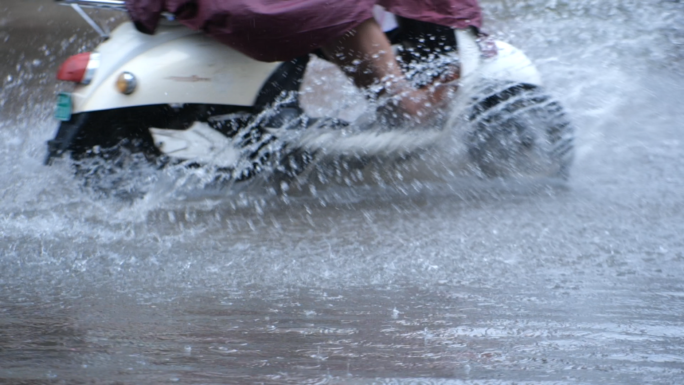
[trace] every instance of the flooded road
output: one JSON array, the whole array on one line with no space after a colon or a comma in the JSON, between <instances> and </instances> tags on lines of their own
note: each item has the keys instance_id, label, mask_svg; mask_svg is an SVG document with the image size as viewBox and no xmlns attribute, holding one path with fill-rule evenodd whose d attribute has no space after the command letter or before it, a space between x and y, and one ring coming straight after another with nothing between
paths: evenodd
<instances>
[{"instance_id":1,"label":"flooded road","mask_svg":"<svg viewBox=\"0 0 684 385\"><path fill-rule=\"evenodd\" d=\"M53 103L56 90L68 88L52 79L63 58L94 46L96 36L69 11L45 2L3 1L0 10L0 261L0 383L158 383L507 384L678 384L684 380L684 130L684 3L677 1L514 1L483 1L490 33L524 49L541 70L550 92L564 104L577 127L576 158L569 182L521 179L487 181L457 171L448 149L387 171L381 182L359 181L350 186L339 180L292 188L287 194L271 194L268 186L253 186L243 191L200 191L156 175L145 198L131 202L99 196L81 186L66 160L44 167L45 141L54 136ZM117 17L103 13L97 16L115 25ZM42 4L40 16L30 16Z\"/></svg>"}]
</instances>

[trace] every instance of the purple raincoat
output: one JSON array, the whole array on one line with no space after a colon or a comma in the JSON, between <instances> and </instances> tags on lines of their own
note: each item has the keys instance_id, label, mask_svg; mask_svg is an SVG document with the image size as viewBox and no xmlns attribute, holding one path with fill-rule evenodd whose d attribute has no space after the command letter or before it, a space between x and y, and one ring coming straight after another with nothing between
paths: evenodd
<instances>
[{"instance_id":1,"label":"purple raincoat","mask_svg":"<svg viewBox=\"0 0 684 385\"><path fill-rule=\"evenodd\" d=\"M372 9L375 4L381 5L390 12L403 17L456 28L480 27L482 21L480 8L476 0L127 0L128 11L137 28L141 31L150 34L154 33L162 12L172 12L179 21L190 28L201 31L257 60L264 61L284 61L309 53L372 17Z\"/></svg>"}]
</instances>

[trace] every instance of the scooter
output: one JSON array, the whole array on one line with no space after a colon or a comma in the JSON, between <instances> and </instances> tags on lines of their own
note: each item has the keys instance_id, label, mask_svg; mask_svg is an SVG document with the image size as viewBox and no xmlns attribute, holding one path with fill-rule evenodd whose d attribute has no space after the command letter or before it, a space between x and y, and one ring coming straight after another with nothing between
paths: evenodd
<instances>
[{"instance_id":1,"label":"scooter","mask_svg":"<svg viewBox=\"0 0 684 385\"><path fill-rule=\"evenodd\" d=\"M80 161L96 158L95 164L126 168L125 159L134 153L160 168L179 164L188 167L212 167L232 182L247 180L268 170L287 176L299 175L325 152L324 138L351 143L363 147L367 137L382 133L353 129L355 124L338 118L310 118L301 106L300 91L310 57L301 57L282 63L259 62L182 25L169 16L160 25L155 35L140 34L130 22L125 22L109 33L91 19L82 7L92 7L124 10L124 0L55 0L75 9L104 39L94 52L72 55L59 69L58 78L76 84L72 93L59 93L56 116L61 122L54 138L48 142L47 164L68 152L82 174L93 175L93 162L85 170ZM469 157L485 177L505 176L522 167L544 168L546 176L567 178L573 155L573 129L560 104L545 93L538 71L522 51L504 42L492 40L472 29L459 30L408 20L398 20L398 27L388 34L406 68L417 68L416 64L437 62L445 57L460 67L460 86L454 97L454 112L441 123L441 128L466 127L463 137ZM429 148L431 135L405 129L407 137L401 146L401 156ZM376 140L374 150L360 148L363 154L391 153L378 148ZM414 77L416 83L426 76L424 71Z\"/></svg>"}]
</instances>

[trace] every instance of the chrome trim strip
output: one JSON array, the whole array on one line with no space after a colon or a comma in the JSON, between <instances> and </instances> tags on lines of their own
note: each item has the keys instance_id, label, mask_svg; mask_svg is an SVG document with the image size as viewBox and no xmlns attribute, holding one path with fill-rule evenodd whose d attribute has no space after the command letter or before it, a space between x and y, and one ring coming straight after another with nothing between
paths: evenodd
<instances>
[{"instance_id":1,"label":"chrome trim strip","mask_svg":"<svg viewBox=\"0 0 684 385\"><path fill-rule=\"evenodd\" d=\"M86 85L90 84L94 77L96 72L100 65L100 54L97 52L91 52L90 57L83 80L82 79L81 84Z\"/></svg>"},{"instance_id":2,"label":"chrome trim strip","mask_svg":"<svg viewBox=\"0 0 684 385\"><path fill-rule=\"evenodd\" d=\"M109 38L109 34L104 31L80 6L76 4L72 4L71 7L101 36L105 40Z\"/></svg>"},{"instance_id":3,"label":"chrome trim strip","mask_svg":"<svg viewBox=\"0 0 684 385\"><path fill-rule=\"evenodd\" d=\"M124 10L125 6L125 1L121 0L54 0L58 3L62 5L77 5L87 7L107 8L120 9Z\"/></svg>"}]
</instances>

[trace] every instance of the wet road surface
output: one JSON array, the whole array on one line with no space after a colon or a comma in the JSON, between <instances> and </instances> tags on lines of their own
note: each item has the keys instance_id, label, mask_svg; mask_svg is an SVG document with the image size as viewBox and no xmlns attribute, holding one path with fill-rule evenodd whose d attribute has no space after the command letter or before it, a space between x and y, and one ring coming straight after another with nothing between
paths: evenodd
<instances>
[{"instance_id":1,"label":"wet road surface","mask_svg":"<svg viewBox=\"0 0 684 385\"><path fill-rule=\"evenodd\" d=\"M57 66L66 56L94 46L96 35L66 11L41 2L4 1L0 8L0 43L2 78L0 125L0 377L2 383L225 383L644 384L679 384L684 378L684 143L681 137L684 122L683 3L675 1L544 2L484 1L490 31L525 50L539 66L551 92L563 102L577 127L577 157L569 182L521 179L486 181L455 171L449 151L387 170L382 183L366 180L347 186L343 177L275 196L259 185L240 193L196 191L160 177L146 198L132 202L100 197L82 188L66 161L44 167L45 141L54 134L53 101L56 90L66 88L52 80ZM45 4L40 18L30 17L36 4Z\"/></svg>"}]
</instances>

